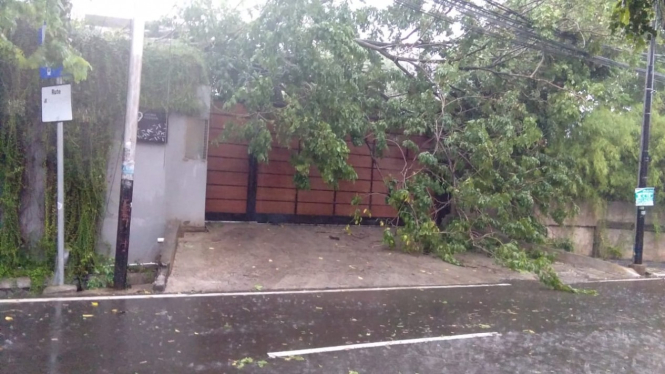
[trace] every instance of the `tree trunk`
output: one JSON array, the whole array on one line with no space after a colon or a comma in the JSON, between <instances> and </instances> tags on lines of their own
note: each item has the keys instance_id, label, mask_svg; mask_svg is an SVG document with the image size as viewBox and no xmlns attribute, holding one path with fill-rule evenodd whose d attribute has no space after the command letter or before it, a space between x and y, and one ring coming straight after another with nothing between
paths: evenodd
<instances>
[{"instance_id":1,"label":"tree trunk","mask_svg":"<svg viewBox=\"0 0 665 374\"><path fill-rule=\"evenodd\" d=\"M47 130L43 126L39 120L34 120L32 124L31 128L27 129L25 149L25 166L23 180L23 186L20 201L20 225L22 237L31 257L36 260L44 260L45 254L39 244L44 234L45 218L45 192L46 188L47 172L45 163L46 159L46 146L43 139L43 131Z\"/></svg>"}]
</instances>

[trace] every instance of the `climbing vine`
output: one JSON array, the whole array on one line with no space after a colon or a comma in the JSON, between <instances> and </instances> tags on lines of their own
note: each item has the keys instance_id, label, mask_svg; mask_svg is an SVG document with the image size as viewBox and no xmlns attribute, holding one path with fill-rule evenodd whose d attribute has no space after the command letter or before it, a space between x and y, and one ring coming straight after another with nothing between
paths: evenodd
<instances>
[{"instance_id":1,"label":"climbing vine","mask_svg":"<svg viewBox=\"0 0 665 374\"><path fill-rule=\"evenodd\" d=\"M109 151L113 139L120 139L124 117L129 42L126 36L80 28L68 27L65 34L70 55L80 56L81 65L91 67L84 76L79 71L64 79L73 85L74 120L65 124L64 142L65 188L65 239L69 257L67 272L69 277L79 277L90 272L97 261L98 231L100 219L107 208L106 194ZM40 283L53 266L56 243L56 169L55 126L40 123L39 87L53 82L40 82L32 64L27 65L19 59L0 58L0 194L0 275L38 275ZM142 79L141 106L186 114L199 113L200 102L196 95L198 86L207 82L204 65L198 51L177 42L146 40ZM26 241L26 231L21 222L24 192L28 189L37 187L29 182L26 162L32 159L33 144L40 144L45 155L35 169L44 176L43 201L36 203L43 208L41 237L35 242ZM16 50L27 51L36 48L35 31L32 24L18 22L23 27L11 32L14 47L9 55L14 55ZM67 72L68 61L55 57L49 62L54 66L64 61ZM0 46L0 57L7 51Z\"/></svg>"}]
</instances>

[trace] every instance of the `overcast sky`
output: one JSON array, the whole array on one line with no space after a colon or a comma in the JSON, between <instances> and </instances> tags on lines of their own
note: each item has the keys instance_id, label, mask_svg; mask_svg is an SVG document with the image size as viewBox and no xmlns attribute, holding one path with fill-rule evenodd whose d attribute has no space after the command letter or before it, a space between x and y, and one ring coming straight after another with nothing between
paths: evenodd
<instances>
[{"instance_id":1,"label":"overcast sky","mask_svg":"<svg viewBox=\"0 0 665 374\"><path fill-rule=\"evenodd\" d=\"M161 16L173 14L176 6L180 4L188 2L187 0L89 0L72 0L74 17L81 18L87 14L108 16L126 18L132 18L135 14L139 14L147 21L159 19ZM255 5L264 3L266 0L226 0L226 2L233 5L238 4L243 8L247 9ZM365 0L366 3L374 6L387 5L392 2L389 0Z\"/></svg>"}]
</instances>

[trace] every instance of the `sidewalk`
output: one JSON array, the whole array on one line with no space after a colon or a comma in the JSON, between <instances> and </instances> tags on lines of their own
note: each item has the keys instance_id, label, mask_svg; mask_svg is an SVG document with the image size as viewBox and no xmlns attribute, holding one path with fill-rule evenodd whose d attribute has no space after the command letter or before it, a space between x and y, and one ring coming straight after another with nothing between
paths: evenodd
<instances>
[{"instance_id":1,"label":"sidewalk","mask_svg":"<svg viewBox=\"0 0 665 374\"><path fill-rule=\"evenodd\" d=\"M480 254L469 253L458 256L464 267L449 264L431 256L407 254L386 249L382 242L382 227L352 227L352 235L345 234L343 226L279 225L248 223L209 224L208 232L186 234L179 241L173 268L165 292L212 292L264 290L412 286L495 283L508 280L524 280L535 279L533 275L515 272L495 264L492 259ZM555 268L566 282L573 283L593 280L630 278L635 276L621 266L594 259L587 261L585 257L584 266L557 262ZM595 268L595 260L600 266Z\"/></svg>"}]
</instances>

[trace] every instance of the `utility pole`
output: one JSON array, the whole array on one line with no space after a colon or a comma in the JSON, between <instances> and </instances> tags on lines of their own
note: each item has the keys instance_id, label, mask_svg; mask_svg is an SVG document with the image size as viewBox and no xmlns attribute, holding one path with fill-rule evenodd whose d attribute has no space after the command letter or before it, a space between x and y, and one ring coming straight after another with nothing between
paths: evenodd
<instances>
[{"instance_id":1,"label":"utility pole","mask_svg":"<svg viewBox=\"0 0 665 374\"><path fill-rule=\"evenodd\" d=\"M125 289L128 263L128 255L131 219L134 172L140 92L144 33L144 20L137 15L132 22L132 37L128 79L125 127L124 132L122 173L120 191L116 249L114 275L114 289Z\"/></svg>"},{"instance_id":2,"label":"utility pole","mask_svg":"<svg viewBox=\"0 0 665 374\"><path fill-rule=\"evenodd\" d=\"M649 48L647 62L643 116L639 165L638 180L637 185L638 189L647 188L648 168L650 160L649 151L650 128L652 99L654 88L654 71L656 40L656 36L652 33L649 37ZM636 203L637 207L636 218L636 226L634 246L634 251L633 266L639 274L644 272L643 259L643 252L644 232L646 216L646 206L639 203L638 194L638 190L636 190ZM657 3L655 8L656 18L652 24L657 28L658 8Z\"/></svg>"}]
</instances>

